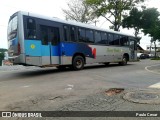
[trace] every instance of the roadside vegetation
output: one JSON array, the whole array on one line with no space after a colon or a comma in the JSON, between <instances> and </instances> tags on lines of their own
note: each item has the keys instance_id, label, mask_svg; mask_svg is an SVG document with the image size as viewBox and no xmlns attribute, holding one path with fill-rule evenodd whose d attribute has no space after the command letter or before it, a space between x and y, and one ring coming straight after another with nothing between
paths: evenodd
<instances>
[{"instance_id":1,"label":"roadside vegetation","mask_svg":"<svg viewBox=\"0 0 160 120\"><path fill-rule=\"evenodd\" d=\"M157 58L151 58L151 60L160 60L160 57L155 57Z\"/></svg>"},{"instance_id":2,"label":"roadside vegetation","mask_svg":"<svg viewBox=\"0 0 160 120\"><path fill-rule=\"evenodd\" d=\"M8 50L6 49L0 49L0 67L2 64L2 60L4 60L4 52Z\"/></svg>"}]
</instances>

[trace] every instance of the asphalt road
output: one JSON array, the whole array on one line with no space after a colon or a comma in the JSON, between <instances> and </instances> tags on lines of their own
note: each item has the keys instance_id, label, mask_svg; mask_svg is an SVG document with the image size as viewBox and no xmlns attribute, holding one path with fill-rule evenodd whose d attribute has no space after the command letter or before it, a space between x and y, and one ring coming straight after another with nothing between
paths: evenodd
<instances>
[{"instance_id":1,"label":"asphalt road","mask_svg":"<svg viewBox=\"0 0 160 120\"><path fill-rule=\"evenodd\" d=\"M86 66L83 70L79 71L72 71L68 69L60 71L55 68L46 68L44 69L40 68L16 70L0 70L0 111L36 111L47 111L62 110L66 111L70 110L77 111L130 111L144 111L142 110L160 111L160 105L148 104L140 104L127 101L121 98L124 94L130 91L144 90L152 90L151 86L160 82L160 75L157 69L157 65L159 64L159 61L143 60L139 62L131 62L124 66L120 66L116 64L112 64L108 66L100 65L90 65ZM110 88L124 88L124 92L117 95L109 96L104 92ZM156 70L151 66L156 66ZM64 119L62 118L54 118L57 119ZM109 118L112 119L119 119L117 118ZM93 118L98 120L100 118ZM69 119L74 119L72 118L66 118ZM94 119L92 118L86 118L89 119Z\"/></svg>"}]
</instances>

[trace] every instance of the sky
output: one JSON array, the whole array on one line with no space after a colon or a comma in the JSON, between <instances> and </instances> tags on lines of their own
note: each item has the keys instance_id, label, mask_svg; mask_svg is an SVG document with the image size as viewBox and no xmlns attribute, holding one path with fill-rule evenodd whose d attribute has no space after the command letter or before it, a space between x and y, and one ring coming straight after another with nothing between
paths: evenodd
<instances>
[{"instance_id":1,"label":"sky","mask_svg":"<svg viewBox=\"0 0 160 120\"><path fill-rule=\"evenodd\" d=\"M1 0L0 6L1 10L0 11L0 48L8 48L7 33L7 28L9 17L14 13L21 10L22 11L32 12L35 13L51 17L57 17L63 19L65 19L65 15L63 14L62 9L67 9L67 2L70 0L3 0L2 2ZM153 7L158 8L159 12L160 10L160 6L159 8L160 2L160 0L148 0L147 4L146 2L147 7ZM151 38L142 34L139 35L142 36L141 44L140 45L145 49L146 49L146 45L148 45L150 44L150 40ZM97 27L106 28L104 29L109 29L109 25L108 22L103 22L106 20L102 19L99 19L101 20L97 23ZM134 31L132 30L124 29L120 30L124 33L125 33L133 35Z\"/></svg>"}]
</instances>

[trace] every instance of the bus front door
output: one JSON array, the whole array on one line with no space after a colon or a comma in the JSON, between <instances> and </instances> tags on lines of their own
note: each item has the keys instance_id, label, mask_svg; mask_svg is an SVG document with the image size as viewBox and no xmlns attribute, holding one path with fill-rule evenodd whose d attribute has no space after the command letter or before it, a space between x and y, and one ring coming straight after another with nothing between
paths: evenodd
<instances>
[{"instance_id":1,"label":"bus front door","mask_svg":"<svg viewBox=\"0 0 160 120\"><path fill-rule=\"evenodd\" d=\"M58 28L45 26L43 25L44 26L40 26L41 33L42 43L41 49L42 51L41 50L42 54L42 65L52 65L59 64L59 44L58 46L59 40L59 30Z\"/></svg>"},{"instance_id":2,"label":"bus front door","mask_svg":"<svg viewBox=\"0 0 160 120\"><path fill-rule=\"evenodd\" d=\"M130 53L131 51L130 55L131 53L130 59L132 60L136 60L137 59L136 54L137 54L136 51L136 41L132 39L130 39Z\"/></svg>"}]
</instances>

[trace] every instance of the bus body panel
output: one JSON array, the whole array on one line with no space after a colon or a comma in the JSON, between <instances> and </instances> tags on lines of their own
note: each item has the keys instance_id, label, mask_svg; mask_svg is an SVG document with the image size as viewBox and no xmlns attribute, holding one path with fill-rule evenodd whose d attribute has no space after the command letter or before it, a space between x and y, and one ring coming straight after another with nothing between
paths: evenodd
<instances>
[{"instance_id":1,"label":"bus body panel","mask_svg":"<svg viewBox=\"0 0 160 120\"><path fill-rule=\"evenodd\" d=\"M91 63L96 63L117 62L121 62L124 54L128 54L129 58L129 60L136 59L136 53L135 46L133 46L137 43L135 41L131 39L132 42L130 42L131 46L125 47L127 46L114 46L110 45L94 44L79 42L64 41L64 37L63 26L65 24L70 24L62 20L56 19L55 21L51 19L48 19L48 23L46 18L45 18L24 12L18 12L11 17L12 18L17 15L18 26L17 31L17 35L14 39L10 39L9 42L9 55L13 57L14 63L28 65L44 66L51 65L72 65L72 61L75 54L80 54L84 55L86 64ZM49 41L46 45L42 44L42 39L26 39L25 36L25 32L26 26L24 20L25 19L29 18L31 17L37 19L38 23L36 24L37 30L36 32L38 33L41 26L49 26L48 31L55 27L59 29L60 39L60 41L56 44L52 44L53 41ZM85 25L80 23L76 25L76 23L72 23L77 27L82 27L89 29L91 28L87 25ZM107 32L124 36L126 35L117 32L115 32L105 31ZM104 32L104 31L95 27L92 26L91 29L95 30L93 31L100 30ZM78 41L78 36L76 37L77 41Z\"/></svg>"},{"instance_id":2,"label":"bus body panel","mask_svg":"<svg viewBox=\"0 0 160 120\"><path fill-rule=\"evenodd\" d=\"M35 57L33 56L29 57L31 56L26 56L26 63L24 64L29 65L42 66L41 61L41 57Z\"/></svg>"},{"instance_id":3,"label":"bus body panel","mask_svg":"<svg viewBox=\"0 0 160 120\"><path fill-rule=\"evenodd\" d=\"M49 45L51 44L47 45L42 45L40 40L24 40L25 42L25 47L26 63L32 65L33 65L36 63L31 59L35 59L33 58L37 59L34 61L38 61L37 62L36 66L37 65L41 66L46 65L55 64L59 64L59 45L55 46ZM33 64L31 64L31 61L33 61Z\"/></svg>"},{"instance_id":4,"label":"bus body panel","mask_svg":"<svg viewBox=\"0 0 160 120\"><path fill-rule=\"evenodd\" d=\"M124 52L128 54L130 54L129 48L125 47L117 47L109 46L93 45L89 45L82 43L72 43L62 42L61 45L62 43L61 47L62 45L62 50L63 56L62 54L63 64L73 64L71 63L72 59L72 56L74 56L74 54L79 53L83 54L86 58L86 63L94 63L111 62L118 62L122 61L122 60L124 53ZM64 61L68 61L66 62L64 62Z\"/></svg>"}]
</instances>

